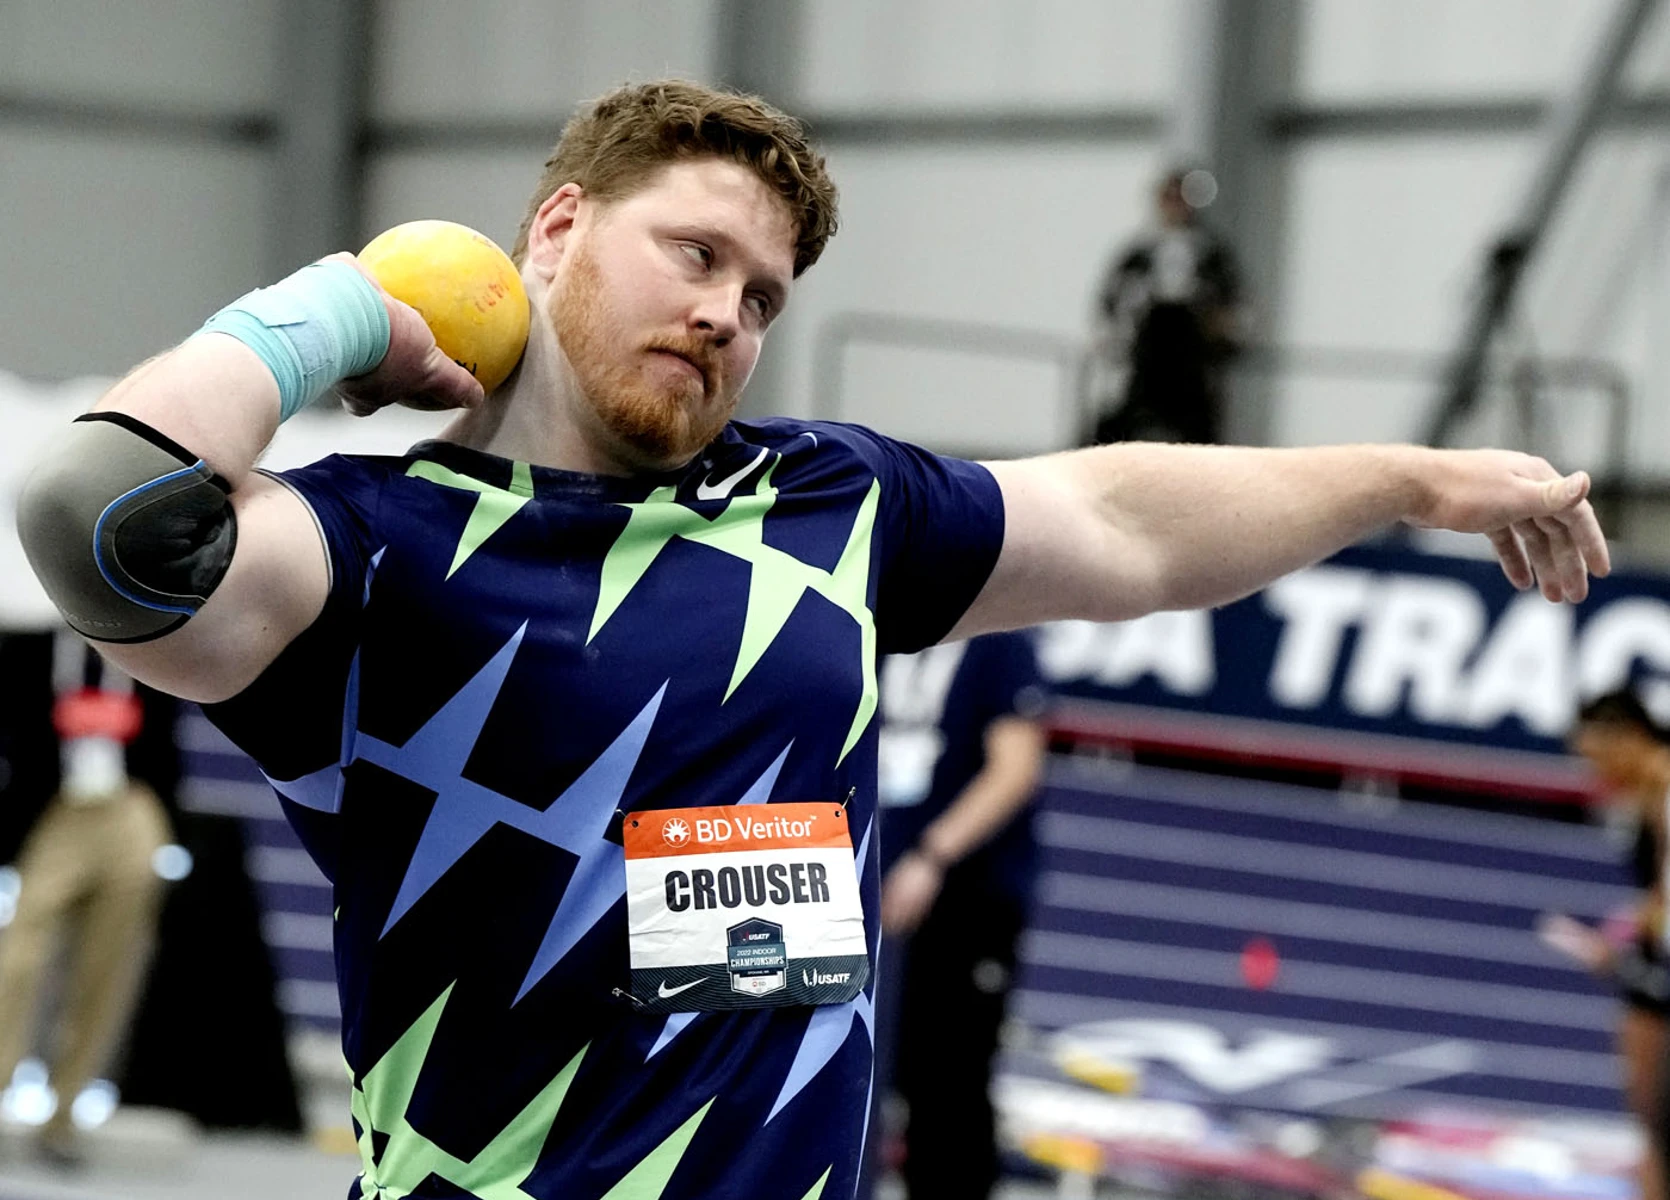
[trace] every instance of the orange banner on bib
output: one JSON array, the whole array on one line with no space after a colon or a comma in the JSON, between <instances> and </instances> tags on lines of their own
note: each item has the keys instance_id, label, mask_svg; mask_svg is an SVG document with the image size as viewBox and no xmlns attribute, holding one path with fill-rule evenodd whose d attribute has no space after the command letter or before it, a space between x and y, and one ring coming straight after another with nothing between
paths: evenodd
<instances>
[{"instance_id":1,"label":"orange banner on bib","mask_svg":"<svg viewBox=\"0 0 1670 1200\"><path fill-rule=\"evenodd\" d=\"M845 810L838 804L819 802L685 808L631 812L624 821L623 838L627 860L754 850L851 847L850 832Z\"/></svg>"}]
</instances>

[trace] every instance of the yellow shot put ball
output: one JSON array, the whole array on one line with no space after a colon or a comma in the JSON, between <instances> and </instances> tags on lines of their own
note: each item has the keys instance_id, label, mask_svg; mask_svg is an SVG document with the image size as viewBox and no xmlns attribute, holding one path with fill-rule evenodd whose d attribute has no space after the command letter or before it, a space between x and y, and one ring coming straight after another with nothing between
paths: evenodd
<instances>
[{"instance_id":1,"label":"yellow shot put ball","mask_svg":"<svg viewBox=\"0 0 1670 1200\"><path fill-rule=\"evenodd\" d=\"M393 227L376 237L357 256L388 293L419 311L442 351L472 373L489 394L500 385L518 364L526 344L530 320L528 300L515 264L492 240L467 226L443 220L417 220Z\"/></svg>"}]
</instances>

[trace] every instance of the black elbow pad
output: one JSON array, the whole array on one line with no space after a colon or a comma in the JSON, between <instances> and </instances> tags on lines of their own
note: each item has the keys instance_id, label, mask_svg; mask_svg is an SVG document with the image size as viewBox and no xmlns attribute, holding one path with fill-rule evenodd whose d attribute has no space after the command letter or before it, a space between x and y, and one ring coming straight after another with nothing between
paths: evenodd
<instances>
[{"instance_id":1,"label":"black elbow pad","mask_svg":"<svg viewBox=\"0 0 1670 1200\"><path fill-rule=\"evenodd\" d=\"M78 418L69 433L31 475L18 502L18 529L27 557L48 594L73 629L91 640L125 643L148 641L174 631L199 609L222 580L232 560L237 532L227 484L199 459L162 434L127 414L101 411Z\"/></svg>"}]
</instances>

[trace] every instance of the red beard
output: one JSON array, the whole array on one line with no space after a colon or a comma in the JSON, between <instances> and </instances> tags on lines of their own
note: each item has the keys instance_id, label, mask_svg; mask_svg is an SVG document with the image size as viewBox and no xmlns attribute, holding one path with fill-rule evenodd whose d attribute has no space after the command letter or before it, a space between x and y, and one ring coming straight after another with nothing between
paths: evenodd
<instances>
[{"instance_id":1,"label":"red beard","mask_svg":"<svg viewBox=\"0 0 1670 1200\"><path fill-rule=\"evenodd\" d=\"M737 397L730 392L715 348L704 340L668 335L655 339L621 361L618 328L604 300L601 270L593 257L577 247L568 283L556 301L550 321L585 398L603 426L645 464L666 467L682 466L719 435L734 409ZM689 360L701 373L701 382L687 375L670 384L654 360L656 351L668 351Z\"/></svg>"}]
</instances>

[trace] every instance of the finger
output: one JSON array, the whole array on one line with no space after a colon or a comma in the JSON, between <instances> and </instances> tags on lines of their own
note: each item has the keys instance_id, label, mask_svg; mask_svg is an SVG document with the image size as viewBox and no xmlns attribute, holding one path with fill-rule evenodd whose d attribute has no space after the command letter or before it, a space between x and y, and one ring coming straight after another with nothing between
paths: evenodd
<instances>
[{"instance_id":1,"label":"finger","mask_svg":"<svg viewBox=\"0 0 1670 1200\"><path fill-rule=\"evenodd\" d=\"M1557 602L1563 598L1551 547L1546 535L1531 519L1513 523L1513 527L1523 544L1543 596L1548 600Z\"/></svg>"},{"instance_id":2,"label":"finger","mask_svg":"<svg viewBox=\"0 0 1670 1200\"><path fill-rule=\"evenodd\" d=\"M1491 532L1489 536L1505 575L1514 587L1521 590L1531 587L1534 582L1532 570L1521 543L1512 528L1508 526Z\"/></svg>"},{"instance_id":3,"label":"finger","mask_svg":"<svg viewBox=\"0 0 1670 1200\"><path fill-rule=\"evenodd\" d=\"M1609 547L1591 503L1586 499L1573 509L1556 516L1565 525L1584 560L1588 570L1593 576L1605 578L1611 571Z\"/></svg>"},{"instance_id":4,"label":"finger","mask_svg":"<svg viewBox=\"0 0 1670 1200\"><path fill-rule=\"evenodd\" d=\"M381 407L378 403L350 388L338 386L336 393L344 409L355 417L365 417L371 415Z\"/></svg>"},{"instance_id":5,"label":"finger","mask_svg":"<svg viewBox=\"0 0 1670 1200\"><path fill-rule=\"evenodd\" d=\"M1586 472L1580 471L1564 477L1552 479L1541 485L1545 516L1569 510L1585 500L1591 487L1590 478Z\"/></svg>"},{"instance_id":6,"label":"finger","mask_svg":"<svg viewBox=\"0 0 1670 1200\"><path fill-rule=\"evenodd\" d=\"M1538 518L1535 523L1548 540L1558 579L1565 598L1575 604L1586 598L1588 591L1588 572L1577 546L1565 524L1554 517Z\"/></svg>"},{"instance_id":7,"label":"finger","mask_svg":"<svg viewBox=\"0 0 1670 1200\"><path fill-rule=\"evenodd\" d=\"M338 251L326 255L320 258L318 262L337 262L351 265L365 273L365 268L361 265L355 255L347 251Z\"/></svg>"},{"instance_id":8,"label":"finger","mask_svg":"<svg viewBox=\"0 0 1670 1200\"><path fill-rule=\"evenodd\" d=\"M485 394L480 382L468 371L449 358L437 347L430 351L424 362L423 382L418 390L437 408L474 408L483 402Z\"/></svg>"}]
</instances>

